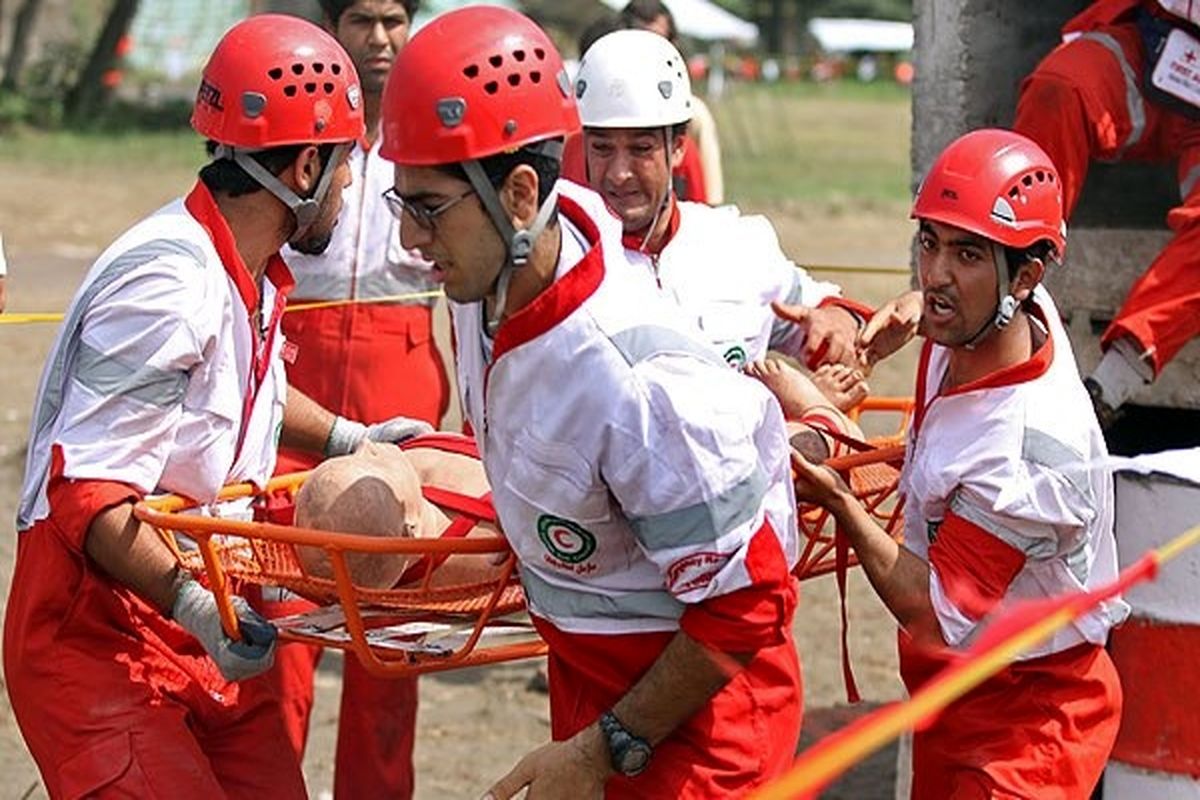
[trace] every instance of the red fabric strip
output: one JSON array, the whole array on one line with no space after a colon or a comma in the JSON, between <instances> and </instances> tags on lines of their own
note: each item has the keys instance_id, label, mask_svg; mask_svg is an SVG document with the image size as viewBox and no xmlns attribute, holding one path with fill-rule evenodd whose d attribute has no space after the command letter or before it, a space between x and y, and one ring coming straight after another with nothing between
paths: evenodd
<instances>
[{"instance_id":1,"label":"red fabric strip","mask_svg":"<svg viewBox=\"0 0 1200 800\"><path fill-rule=\"evenodd\" d=\"M1004 596L1013 580L1025 564L1025 554L978 526L953 513L948 513L938 530L937 537L929 549L929 565L936 572L948 599L968 618L978 621L994 608Z\"/></svg>"}]
</instances>

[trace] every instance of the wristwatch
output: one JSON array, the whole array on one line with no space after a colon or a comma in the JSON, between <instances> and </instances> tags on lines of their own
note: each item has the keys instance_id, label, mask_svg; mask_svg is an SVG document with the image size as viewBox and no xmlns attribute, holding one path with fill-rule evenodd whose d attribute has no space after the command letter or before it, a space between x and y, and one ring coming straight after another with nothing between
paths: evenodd
<instances>
[{"instance_id":1,"label":"wristwatch","mask_svg":"<svg viewBox=\"0 0 1200 800\"><path fill-rule=\"evenodd\" d=\"M613 768L619 773L631 777L642 773L647 767L653 752L651 745L644 739L629 732L611 711L607 711L599 718L599 725L608 747Z\"/></svg>"}]
</instances>

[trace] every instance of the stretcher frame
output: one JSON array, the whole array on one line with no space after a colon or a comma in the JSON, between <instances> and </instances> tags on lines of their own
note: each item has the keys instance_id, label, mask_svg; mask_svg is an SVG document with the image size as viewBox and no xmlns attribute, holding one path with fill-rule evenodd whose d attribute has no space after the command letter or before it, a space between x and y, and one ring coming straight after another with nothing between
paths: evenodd
<instances>
[{"instance_id":1,"label":"stretcher frame","mask_svg":"<svg viewBox=\"0 0 1200 800\"><path fill-rule=\"evenodd\" d=\"M338 642L289 627L280 628L280 639L351 651L372 675L394 678L542 656L548 647L541 639L497 644L482 643L491 626L525 610L524 597L516 578L516 557L503 538L416 539L375 537L208 515L209 507L172 495L143 500L134 507L134 516L154 528L183 567L205 580L214 594L224 630L233 639L241 638L232 597L244 585L279 586L308 598L336 602L344 616L346 639ZM862 413L893 412L902 415L898 433L867 442L869 449L826 461L849 481L855 493L886 530L894 535L900 518L900 502L891 503L898 481L898 465L903 459L902 437L912 410L912 400L901 398L869 398L850 415L856 420ZM431 585L435 570L429 569L416 585L392 589L370 589L355 585L346 558L351 553L399 554L435 558L492 553L504 557L493 580L442 588ZM451 621L467 632L461 645L446 653L391 649L370 644L369 631L403 621ZM822 509L802 506L798 514L804 549L793 573L802 581L837 570L836 536L828 532L829 514ZM278 476L259 489L248 483L222 488L214 504L286 496L293 499L310 472ZM313 575L304 568L294 550L297 545L324 549L333 572L333 579ZM281 554L291 553L285 570L270 567ZM438 502L437 489L425 489L430 500Z\"/></svg>"}]
</instances>

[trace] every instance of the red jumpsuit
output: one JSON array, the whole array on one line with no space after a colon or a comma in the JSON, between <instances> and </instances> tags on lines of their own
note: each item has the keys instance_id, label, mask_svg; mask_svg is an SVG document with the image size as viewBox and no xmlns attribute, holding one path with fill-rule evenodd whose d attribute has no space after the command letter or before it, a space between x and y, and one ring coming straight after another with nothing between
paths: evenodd
<instances>
[{"instance_id":1,"label":"red jumpsuit","mask_svg":"<svg viewBox=\"0 0 1200 800\"><path fill-rule=\"evenodd\" d=\"M1125 302L1101 340L1106 349L1114 340L1128 335L1139 343L1157 375L1184 345L1200 332L1200 124L1146 97L1144 89L1145 52L1134 18L1140 7L1165 16L1158 4L1149 0L1099 0L1065 26L1064 34L1081 34L1053 50L1025 80L1019 97L1014 129L1041 144L1057 166L1063 182L1065 210L1069 217L1080 194L1090 160L1115 161L1124 160L1175 161L1182 203L1170 211L1166 220L1175 236L1131 288Z\"/></svg>"},{"instance_id":2,"label":"red jumpsuit","mask_svg":"<svg viewBox=\"0 0 1200 800\"><path fill-rule=\"evenodd\" d=\"M433 337L431 300L402 304L353 304L287 313L282 326L294 358L288 369L289 382L327 408L350 419L370 424L400 415L422 419L437 427L449 403L449 382ZM392 185L392 165L378 156L378 142L370 150L359 145L350 156L355 182L344 191L341 217L328 251L321 257L305 257L285 249L284 254L297 280L292 304L325 300L364 299L436 289L426 274L427 266L400 247L398 226L380 195ZM417 702L416 679L381 680L370 677L355 658L344 663L334 793L339 798L410 797L413 790L412 754ZM312 680L320 649L291 643L281 648L273 674L278 681L293 743L302 754L313 700ZM278 473L310 469L317 460L286 448L280 451ZM296 612L312 605L296 599L271 607L270 615Z\"/></svg>"}]
</instances>

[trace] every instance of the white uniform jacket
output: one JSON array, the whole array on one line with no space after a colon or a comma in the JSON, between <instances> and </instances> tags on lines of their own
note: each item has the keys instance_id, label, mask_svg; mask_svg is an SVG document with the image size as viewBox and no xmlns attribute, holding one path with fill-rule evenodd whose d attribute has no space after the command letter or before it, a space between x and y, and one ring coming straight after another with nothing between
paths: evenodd
<instances>
[{"instance_id":1,"label":"white uniform jacket","mask_svg":"<svg viewBox=\"0 0 1200 800\"><path fill-rule=\"evenodd\" d=\"M742 215L735 206L712 207L695 202L678 202L677 229L673 224L669 239L657 255L639 252L632 237L624 238L631 260L646 267L655 278L662 293L676 302L700 329L705 340L713 344L729 364L738 367L764 357L769 349L797 356L805 342L805 330L794 323L777 318L770 307L772 301L815 307L841 294L835 283L817 281L796 265L781 250L775 230L767 218L759 215Z\"/></svg>"},{"instance_id":2,"label":"white uniform jacket","mask_svg":"<svg viewBox=\"0 0 1200 800\"><path fill-rule=\"evenodd\" d=\"M992 606L1024 599L1038 599L1094 588L1114 580L1118 571L1113 530L1113 486L1110 472L1097 466L1108 454L1057 311L1046 290L1037 287L1035 315L1049 333L1044 344L1029 361L948 391L939 391L948 365L949 349L926 341L920 362L916 397L918 412L910 433L902 484L906 502L906 547L931 564L930 591L943 634L951 646L968 642ZM1118 598L1094 610L1024 656L1030 658L1067 649L1082 642L1105 644L1109 628L1127 616L1127 606Z\"/></svg>"},{"instance_id":3,"label":"white uniform jacket","mask_svg":"<svg viewBox=\"0 0 1200 800\"><path fill-rule=\"evenodd\" d=\"M291 278L284 261L275 255L257 288L236 250L232 234L207 189L199 182L186 199L174 201L124 233L92 266L72 302L42 374L33 412L28 459L17 525L23 531L48 515L47 490L53 447L61 450L65 478L120 481L146 493L157 491L178 493L207 503L226 482L251 481L263 485L272 473L287 390L278 326Z\"/></svg>"},{"instance_id":4,"label":"white uniform jacket","mask_svg":"<svg viewBox=\"0 0 1200 800\"><path fill-rule=\"evenodd\" d=\"M746 554L756 534L777 537L779 552L792 566L799 552L785 428L776 402L762 385L726 368L714 352L672 323L678 312L658 297L643 272L631 268L621 247L619 224L591 191L560 181L563 246L554 284L500 326L493 344L484 339L482 303L451 304L464 409L476 434L503 531L517 554L531 612L569 633L620 634L677 630L685 606L747 587L756 582Z\"/></svg>"},{"instance_id":5,"label":"white uniform jacket","mask_svg":"<svg viewBox=\"0 0 1200 800\"><path fill-rule=\"evenodd\" d=\"M382 194L394 184L394 165L379 155L381 136L368 151L360 141L351 151L348 160L354 181L343 190L343 207L329 245L323 254L317 256L305 255L285 245L282 254L295 278L293 301L367 299L424 292L437 288L430 275L431 264L400 245L399 222L388 209ZM433 306L436 296L408 303Z\"/></svg>"}]
</instances>

